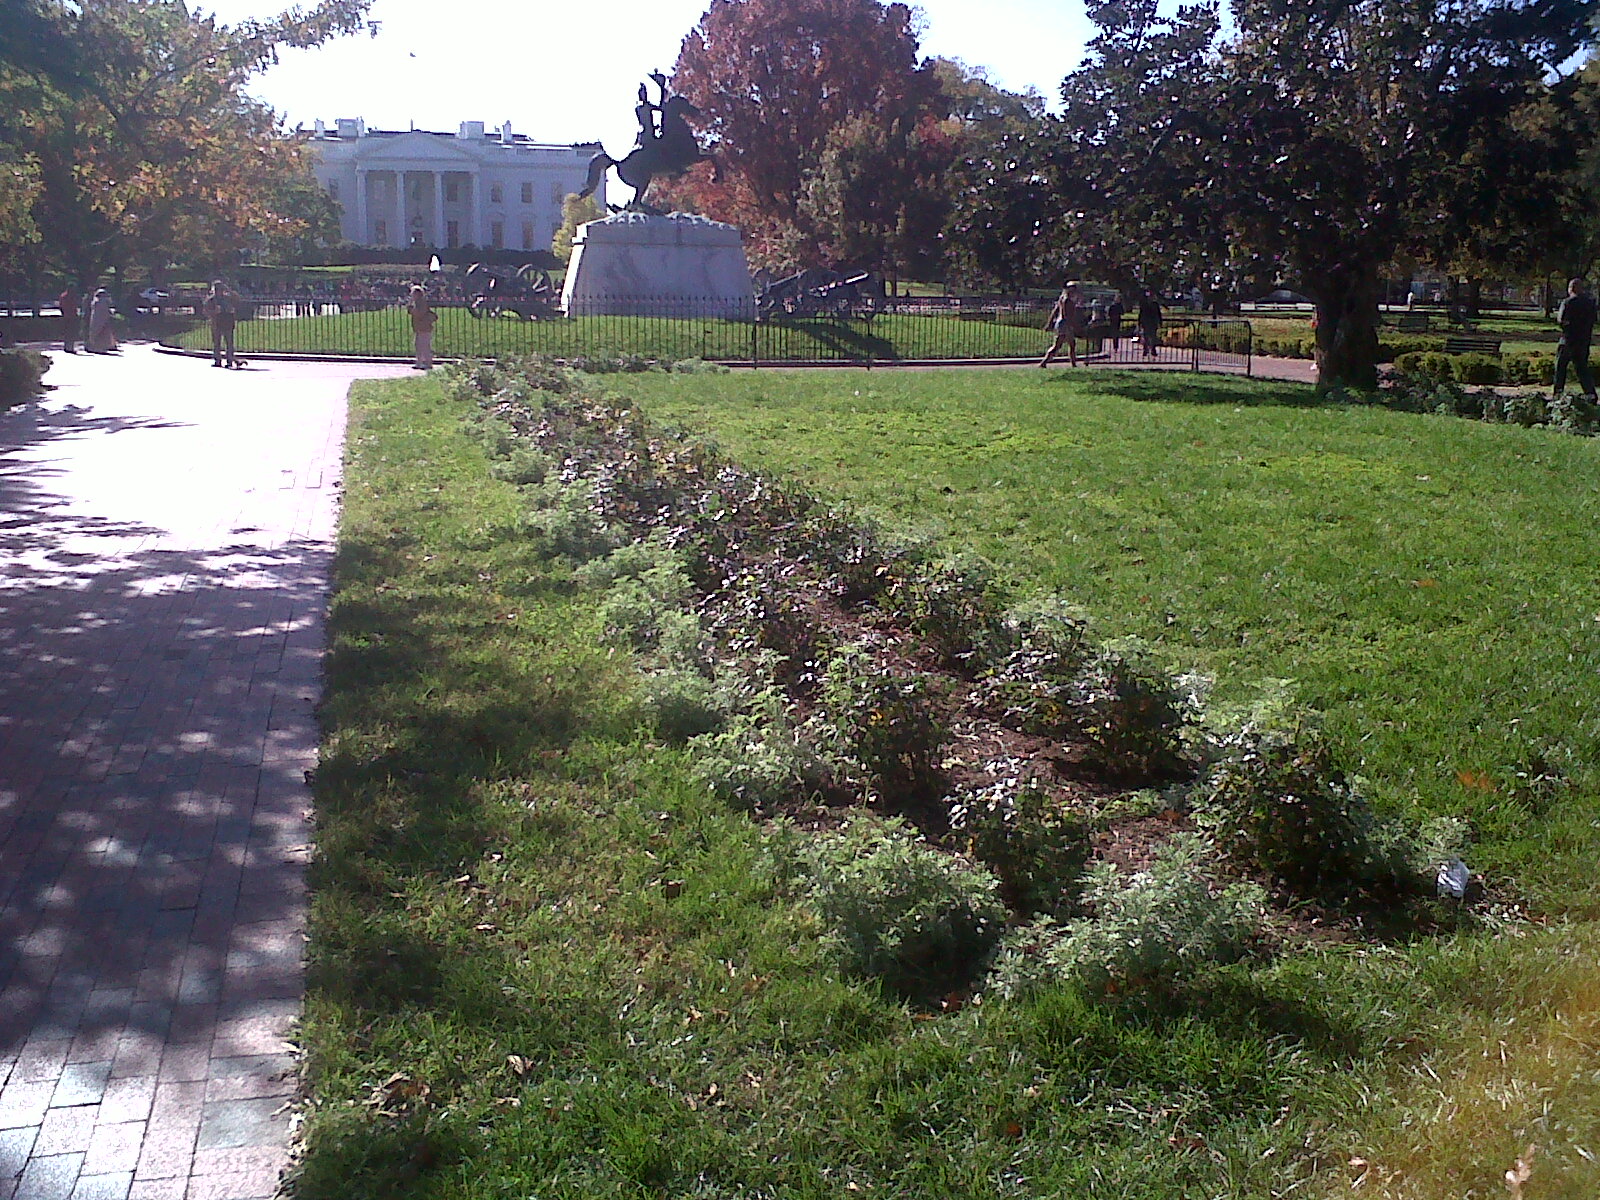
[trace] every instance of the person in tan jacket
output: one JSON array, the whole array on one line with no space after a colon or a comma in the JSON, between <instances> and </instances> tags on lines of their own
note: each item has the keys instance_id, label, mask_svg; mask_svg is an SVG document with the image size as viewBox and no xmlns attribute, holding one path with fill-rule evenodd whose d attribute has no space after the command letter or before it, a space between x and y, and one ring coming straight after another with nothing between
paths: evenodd
<instances>
[{"instance_id":1,"label":"person in tan jacket","mask_svg":"<svg viewBox=\"0 0 1600 1200\"><path fill-rule=\"evenodd\" d=\"M418 284L411 287L410 295L409 314L415 342L415 369L428 370L433 366L433 334L439 316L429 302L424 285Z\"/></svg>"}]
</instances>

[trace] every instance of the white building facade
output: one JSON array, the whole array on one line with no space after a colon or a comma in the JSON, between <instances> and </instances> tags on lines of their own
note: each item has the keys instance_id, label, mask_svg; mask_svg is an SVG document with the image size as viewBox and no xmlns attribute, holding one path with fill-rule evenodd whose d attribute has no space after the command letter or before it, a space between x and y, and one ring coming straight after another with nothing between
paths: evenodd
<instances>
[{"instance_id":1,"label":"white building facade","mask_svg":"<svg viewBox=\"0 0 1600 1200\"><path fill-rule=\"evenodd\" d=\"M370 131L360 119L339 119L330 128L319 120L306 145L314 151L314 174L325 192L341 206L341 235L346 241L373 246L450 248L467 245L510 250L548 250L561 222L564 197L583 190L590 160L601 150L599 144L542 145L514 132L509 123L489 133L481 121L462 122L457 133ZM604 206L604 182L595 197Z\"/></svg>"}]
</instances>

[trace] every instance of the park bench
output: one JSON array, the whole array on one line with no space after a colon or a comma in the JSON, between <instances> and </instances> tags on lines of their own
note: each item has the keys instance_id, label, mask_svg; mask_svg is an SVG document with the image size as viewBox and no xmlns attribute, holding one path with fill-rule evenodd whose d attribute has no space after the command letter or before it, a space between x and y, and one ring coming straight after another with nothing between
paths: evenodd
<instances>
[{"instance_id":1,"label":"park bench","mask_svg":"<svg viewBox=\"0 0 1600 1200\"><path fill-rule=\"evenodd\" d=\"M1447 336L1444 349L1447 354L1479 353L1498 357L1501 352L1502 339L1494 336L1477 334L1456 334Z\"/></svg>"},{"instance_id":2,"label":"park bench","mask_svg":"<svg viewBox=\"0 0 1600 1200\"><path fill-rule=\"evenodd\" d=\"M1428 332L1431 328L1430 317L1425 312L1415 314L1405 314L1398 317L1396 321L1396 328L1402 332Z\"/></svg>"}]
</instances>

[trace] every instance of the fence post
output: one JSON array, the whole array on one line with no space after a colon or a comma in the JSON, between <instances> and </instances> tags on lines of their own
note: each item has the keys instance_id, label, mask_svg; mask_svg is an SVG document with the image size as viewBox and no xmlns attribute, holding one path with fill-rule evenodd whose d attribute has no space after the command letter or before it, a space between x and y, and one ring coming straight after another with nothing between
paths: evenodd
<instances>
[{"instance_id":1,"label":"fence post","mask_svg":"<svg viewBox=\"0 0 1600 1200\"><path fill-rule=\"evenodd\" d=\"M1245 322L1246 332L1246 377L1253 377L1253 327L1249 322Z\"/></svg>"},{"instance_id":2,"label":"fence post","mask_svg":"<svg viewBox=\"0 0 1600 1200\"><path fill-rule=\"evenodd\" d=\"M1191 358L1191 371L1198 373L1200 366L1200 352L1201 326L1199 322L1192 322L1190 326Z\"/></svg>"}]
</instances>

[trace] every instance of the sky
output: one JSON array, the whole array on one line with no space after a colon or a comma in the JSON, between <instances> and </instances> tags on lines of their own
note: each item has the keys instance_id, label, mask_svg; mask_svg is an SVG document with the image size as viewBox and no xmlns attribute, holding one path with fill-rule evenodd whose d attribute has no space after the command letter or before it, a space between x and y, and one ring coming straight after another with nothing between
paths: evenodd
<instances>
[{"instance_id":1,"label":"sky","mask_svg":"<svg viewBox=\"0 0 1600 1200\"><path fill-rule=\"evenodd\" d=\"M374 128L454 131L462 120L482 120L494 128L509 119L515 131L551 143L602 141L612 152L625 153L633 143L635 91L652 69L671 74L682 41L707 8L706 0L614 0L595 4L520 0L376 0L369 14L377 33L339 39L311 51L286 50L279 65L258 76L251 91L284 115L290 126L360 116ZM1054 108L1061 78L1078 63L1089 28L1080 0L920 0L921 53L956 58L986 70L991 81L1012 91L1034 87ZM224 23L271 15L288 6L288 0L192 0L191 8L214 14Z\"/></svg>"}]
</instances>

